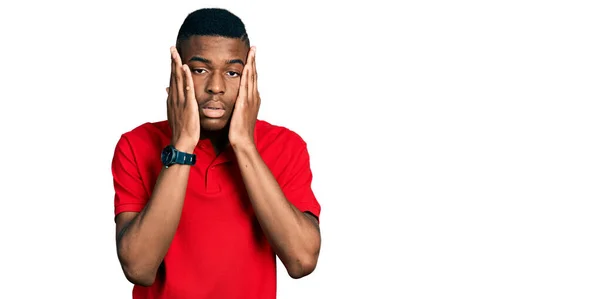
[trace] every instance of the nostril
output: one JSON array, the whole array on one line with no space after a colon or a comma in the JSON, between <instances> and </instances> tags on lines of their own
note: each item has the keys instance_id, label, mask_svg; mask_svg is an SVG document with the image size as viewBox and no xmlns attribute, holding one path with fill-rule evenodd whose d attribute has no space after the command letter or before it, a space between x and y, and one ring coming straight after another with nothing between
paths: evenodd
<instances>
[{"instance_id":1,"label":"nostril","mask_svg":"<svg viewBox=\"0 0 600 299\"><path fill-rule=\"evenodd\" d=\"M224 90L215 88L209 88L207 91L208 93L213 94L223 94L224 92Z\"/></svg>"}]
</instances>

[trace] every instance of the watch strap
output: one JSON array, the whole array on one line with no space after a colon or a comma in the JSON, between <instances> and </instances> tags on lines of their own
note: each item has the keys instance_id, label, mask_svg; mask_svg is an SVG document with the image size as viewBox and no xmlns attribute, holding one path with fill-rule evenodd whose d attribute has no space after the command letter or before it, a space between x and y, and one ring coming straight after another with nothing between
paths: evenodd
<instances>
[{"instance_id":1,"label":"watch strap","mask_svg":"<svg viewBox=\"0 0 600 299\"><path fill-rule=\"evenodd\" d=\"M175 150L175 163L177 164L190 165L195 165L196 161L196 155L187 153L177 150Z\"/></svg>"}]
</instances>

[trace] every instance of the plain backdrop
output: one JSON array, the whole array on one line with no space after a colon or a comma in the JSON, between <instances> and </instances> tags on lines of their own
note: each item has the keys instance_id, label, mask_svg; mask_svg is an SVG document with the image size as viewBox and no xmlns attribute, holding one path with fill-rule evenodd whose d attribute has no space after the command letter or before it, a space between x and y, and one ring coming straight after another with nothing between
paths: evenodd
<instances>
[{"instance_id":1,"label":"plain backdrop","mask_svg":"<svg viewBox=\"0 0 600 299\"><path fill-rule=\"evenodd\" d=\"M0 221L1 259L0 298L131 298L131 285L121 272L114 245L113 194L110 164L119 135L143 123L166 119L165 91L170 70L169 49L186 14L200 7L228 8L244 20L252 43L257 47L257 65L262 103L259 118L297 131L308 143L314 175L314 190L322 205L322 251L317 270L305 279L292 280L279 268L278 298L600 298L599 182L600 178L600 41L600 10L594 1L431 1L343 2L325 1L164 1L160 2L104 1L6 1L0 4L0 42L2 162Z\"/></svg>"}]
</instances>

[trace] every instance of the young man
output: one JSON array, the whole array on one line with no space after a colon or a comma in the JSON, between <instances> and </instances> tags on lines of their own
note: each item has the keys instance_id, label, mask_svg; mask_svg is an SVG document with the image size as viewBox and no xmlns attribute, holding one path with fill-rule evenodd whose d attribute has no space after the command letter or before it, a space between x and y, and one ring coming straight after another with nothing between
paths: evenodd
<instances>
[{"instance_id":1,"label":"young man","mask_svg":"<svg viewBox=\"0 0 600 299\"><path fill-rule=\"evenodd\" d=\"M290 276L299 279L315 270L321 244L318 216L321 208L311 189L312 177L306 143L293 131L257 119L260 102L256 79L255 48L251 48L244 24L238 17L223 9L200 9L187 16L179 31L176 47L171 49L171 74L167 100L167 121L146 123L122 135L116 146L112 165L115 193L116 240L118 257L126 278L134 284L133 298L221 298L276 298L276 255L280 258Z\"/></svg>"}]
</instances>

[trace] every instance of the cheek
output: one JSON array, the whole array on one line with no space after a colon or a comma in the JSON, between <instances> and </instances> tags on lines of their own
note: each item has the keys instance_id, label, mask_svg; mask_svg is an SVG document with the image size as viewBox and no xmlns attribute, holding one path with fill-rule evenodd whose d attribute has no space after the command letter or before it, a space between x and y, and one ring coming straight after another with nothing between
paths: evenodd
<instances>
[{"instance_id":1,"label":"cheek","mask_svg":"<svg viewBox=\"0 0 600 299\"><path fill-rule=\"evenodd\" d=\"M227 89L227 93L230 97L231 96L237 97L240 87L240 80L230 80L232 81L228 83Z\"/></svg>"},{"instance_id":2,"label":"cheek","mask_svg":"<svg viewBox=\"0 0 600 299\"><path fill-rule=\"evenodd\" d=\"M235 103L237 99L239 90L239 83L235 84L232 84L227 87L227 91L225 96L223 100L228 107L229 105L230 111L235 105Z\"/></svg>"},{"instance_id":3,"label":"cheek","mask_svg":"<svg viewBox=\"0 0 600 299\"><path fill-rule=\"evenodd\" d=\"M234 93L237 94L239 90L241 81L239 78L235 78L228 81L228 90L230 90Z\"/></svg>"},{"instance_id":4,"label":"cheek","mask_svg":"<svg viewBox=\"0 0 600 299\"><path fill-rule=\"evenodd\" d=\"M201 80L197 78L194 78L194 90L196 94L197 95L201 94L204 90L204 82Z\"/></svg>"}]
</instances>

